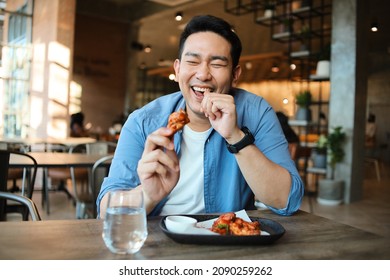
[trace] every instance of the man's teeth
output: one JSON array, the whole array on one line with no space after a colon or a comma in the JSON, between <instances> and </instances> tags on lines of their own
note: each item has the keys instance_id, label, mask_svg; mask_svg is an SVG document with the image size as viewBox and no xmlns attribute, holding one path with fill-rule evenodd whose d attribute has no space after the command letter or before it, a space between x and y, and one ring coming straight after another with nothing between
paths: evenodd
<instances>
[{"instance_id":1,"label":"man's teeth","mask_svg":"<svg viewBox=\"0 0 390 280\"><path fill-rule=\"evenodd\" d=\"M203 92L210 91L210 89L208 88L194 87L192 88L196 91Z\"/></svg>"}]
</instances>

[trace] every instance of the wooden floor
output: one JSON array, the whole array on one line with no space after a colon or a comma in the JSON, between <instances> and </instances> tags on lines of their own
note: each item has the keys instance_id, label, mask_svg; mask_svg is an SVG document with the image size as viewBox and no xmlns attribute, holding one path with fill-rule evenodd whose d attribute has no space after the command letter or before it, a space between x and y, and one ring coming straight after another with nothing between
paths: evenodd
<instances>
[{"instance_id":1,"label":"wooden floor","mask_svg":"<svg viewBox=\"0 0 390 280\"><path fill-rule=\"evenodd\" d=\"M303 211L311 212L316 215L321 216L371 232L390 238L390 165L381 165L381 181L378 181L375 175L374 167L367 165L365 177L363 199L357 202L335 206L325 206L317 203L315 197L305 196L301 208ZM41 205L41 191L37 190L34 194L33 200L36 202L43 220L71 219L75 219L75 207L73 203L64 192L50 192L50 206L51 210L49 216ZM8 219L16 220L20 218L17 216L12 216Z\"/></svg>"}]
</instances>

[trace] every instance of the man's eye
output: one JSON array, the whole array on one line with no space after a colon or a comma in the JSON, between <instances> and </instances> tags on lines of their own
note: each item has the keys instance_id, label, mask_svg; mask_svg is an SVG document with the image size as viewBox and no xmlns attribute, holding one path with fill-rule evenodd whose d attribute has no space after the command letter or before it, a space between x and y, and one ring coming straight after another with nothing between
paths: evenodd
<instances>
[{"instance_id":1,"label":"man's eye","mask_svg":"<svg viewBox=\"0 0 390 280\"><path fill-rule=\"evenodd\" d=\"M191 65L195 65L199 63L196 61L187 61L186 60L187 64Z\"/></svg>"},{"instance_id":2,"label":"man's eye","mask_svg":"<svg viewBox=\"0 0 390 280\"><path fill-rule=\"evenodd\" d=\"M215 63L217 64L212 64L212 67L217 68L225 67L227 65L223 64L221 64Z\"/></svg>"}]
</instances>

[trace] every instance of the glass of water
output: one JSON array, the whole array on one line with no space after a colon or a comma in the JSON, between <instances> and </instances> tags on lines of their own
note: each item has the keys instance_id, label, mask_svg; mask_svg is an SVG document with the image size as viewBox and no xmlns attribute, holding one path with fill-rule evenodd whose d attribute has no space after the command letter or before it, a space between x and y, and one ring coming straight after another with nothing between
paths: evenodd
<instances>
[{"instance_id":1,"label":"glass of water","mask_svg":"<svg viewBox=\"0 0 390 280\"><path fill-rule=\"evenodd\" d=\"M143 198L143 194L142 190L136 189L130 189L126 190L116 190L109 192L108 197L106 214L104 220L102 237L106 245L111 252L119 254L133 254L139 251L143 245L148 235L147 228L146 215Z\"/></svg>"}]
</instances>

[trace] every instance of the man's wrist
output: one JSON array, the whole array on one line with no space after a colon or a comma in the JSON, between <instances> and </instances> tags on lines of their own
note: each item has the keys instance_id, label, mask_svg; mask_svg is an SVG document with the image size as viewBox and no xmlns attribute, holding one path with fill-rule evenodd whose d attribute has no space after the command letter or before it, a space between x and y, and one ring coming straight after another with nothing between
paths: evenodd
<instances>
[{"instance_id":1,"label":"man's wrist","mask_svg":"<svg viewBox=\"0 0 390 280\"><path fill-rule=\"evenodd\" d=\"M229 138L225 138L226 143L229 144L234 144L240 141L245 135L245 134L241 129L237 129L237 133L232 134Z\"/></svg>"},{"instance_id":2,"label":"man's wrist","mask_svg":"<svg viewBox=\"0 0 390 280\"><path fill-rule=\"evenodd\" d=\"M254 137L250 131L247 127L242 127L242 129L241 129L244 134L244 136L239 141L234 144L231 144L226 141L226 145L229 152L235 154L247 146L253 144L255 139L254 138Z\"/></svg>"}]
</instances>

